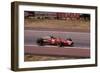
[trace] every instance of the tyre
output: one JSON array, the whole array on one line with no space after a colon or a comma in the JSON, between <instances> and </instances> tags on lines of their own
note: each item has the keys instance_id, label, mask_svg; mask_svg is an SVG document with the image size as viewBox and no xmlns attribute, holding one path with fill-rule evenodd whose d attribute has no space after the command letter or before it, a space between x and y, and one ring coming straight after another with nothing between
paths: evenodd
<instances>
[{"instance_id":1,"label":"tyre","mask_svg":"<svg viewBox=\"0 0 100 73\"><path fill-rule=\"evenodd\" d=\"M41 46L44 46L44 43L42 38L40 38L37 40L37 44Z\"/></svg>"},{"instance_id":2,"label":"tyre","mask_svg":"<svg viewBox=\"0 0 100 73\"><path fill-rule=\"evenodd\" d=\"M63 43L59 43L59 47L63 47Z\"/></svg>"},{"instance_id":3,"label":"tyre","mask_svg":"<svg viewBox=\"0 0 100 73\"><path fill-rule=\"evenodd\" d=\"M73 41L72 44L69 46L71 47L75 46L74 45Z\"/></svg>"}]
</instances>

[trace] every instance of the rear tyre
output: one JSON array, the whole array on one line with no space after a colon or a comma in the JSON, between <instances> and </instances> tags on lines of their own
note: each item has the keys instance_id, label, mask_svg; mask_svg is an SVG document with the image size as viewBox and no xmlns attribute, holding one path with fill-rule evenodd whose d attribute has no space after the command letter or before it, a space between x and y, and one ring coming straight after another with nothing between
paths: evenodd
<instances>
[{"instance_id":1,"label":"rear tyre","mask_svg":"<svg viewBox=\"0 0 100 73\"><path fill-rule=\"evenodd\" d=\"M44 43L42 38L40 38L37 40L37 44L40 46L44 46Z\"/></svg>"},{"instance_id":2,"label":"rear tyre","mask_svg":"<svg viewBox=\"0 0 100 73\"><path fill-rule=\"evenodd\" d=\"M63 43L59 43L59 47L63 47Z\"/></svg>"}]
</instances>

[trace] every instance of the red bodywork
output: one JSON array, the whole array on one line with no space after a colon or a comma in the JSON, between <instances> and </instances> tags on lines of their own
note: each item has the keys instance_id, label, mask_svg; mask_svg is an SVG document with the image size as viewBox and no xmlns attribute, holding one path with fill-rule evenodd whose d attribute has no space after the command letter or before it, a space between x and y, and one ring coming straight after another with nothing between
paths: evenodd
<instances>
[{"instance_id":1,"label":"red bodywork","mask_svg":"<svg viewBox=\"0 0 100 73\"><path fill-rule=\"evenodd\" d=\"M71 45L72 41L68 40L66 40L59 38L53 38L49 39L44 39L44 42L49 44L56 45L60 43L63 43L63 45L67 45L65 46L70 45Z\"/></svg>"},{"instance_id":2,"label":"red bodywork","mask_svg":"<svg viewBox=\"0 0 100 73\"><path fill-rule=\"evenodd\" d=\"M43 38L42 38L40 43L44 45L53 45L66 46L72 46L73 45L73 41L71 39L67 39L57 38L47 38L49 39L45 38L47 39ZM38 41L38 43L39 43L39 42Z\"/></svg>"}]
</instances>

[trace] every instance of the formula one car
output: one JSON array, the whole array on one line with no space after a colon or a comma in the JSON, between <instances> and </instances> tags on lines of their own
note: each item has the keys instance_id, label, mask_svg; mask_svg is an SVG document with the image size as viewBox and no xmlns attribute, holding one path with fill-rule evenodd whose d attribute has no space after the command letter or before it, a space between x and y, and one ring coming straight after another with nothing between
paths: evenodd
<instances>
[{"instance_id":1,"label":"formula one car","mask_svg":"<svg viewBox=\"0 0 100 73\"><path fill-rule=\"evenodd\" d=\"M48 45L56 45L60 47L66 46L70 46L70 47L74 46L74 43L71 38L66 39L58 38L57 38L53 36L44 36L46 37L38 38L37 40L37 44L41 46Z\"/></svg>"}]
</instances>

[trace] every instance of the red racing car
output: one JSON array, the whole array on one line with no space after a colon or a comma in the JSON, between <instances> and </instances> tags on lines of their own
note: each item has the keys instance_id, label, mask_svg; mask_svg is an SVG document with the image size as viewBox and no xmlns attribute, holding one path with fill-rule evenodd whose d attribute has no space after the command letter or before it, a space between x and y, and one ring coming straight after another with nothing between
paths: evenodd
<instances>
[{"instance_id":1,"label":"red racing car","mask_svg":"<svg viewBox=\"0 0 100 73\"><path fill-rule=\"evenodd\" d=\"M37 39L37 44L41 46L48 45L56 45L61 47L66 46L70 46L70 47L74 46L74 43L71 38L67 39L57 38L53 36L45 36L45 37Z\"/></svg>"}]
</instances>

